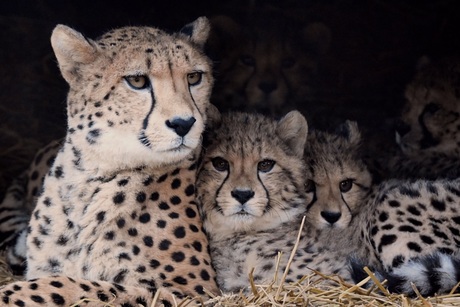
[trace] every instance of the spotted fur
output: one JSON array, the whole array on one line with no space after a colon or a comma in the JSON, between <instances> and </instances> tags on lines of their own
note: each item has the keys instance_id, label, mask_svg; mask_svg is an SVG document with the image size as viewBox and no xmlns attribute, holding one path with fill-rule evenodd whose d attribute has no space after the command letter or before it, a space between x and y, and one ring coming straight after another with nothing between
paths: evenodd
<instances>
[{"instance_id":1,"label":"spotted fur","mask_svg":"<svg viewBox=\"0 0 460 307\"><path fill-rule=\"evenodd\" d=\"M58 151L61 146L61 141L53 141L38 151L29 167L26 171L16 178L8 189L5 197L0 206L0 248L6 251L6 259L10 267L16 275L21 275L24 273L26 260L26 245L25 240L27 233L27 227L31 214L35 207L36 201L42 190L43 181L46 174L52 165Z\"/></svg>"},{"instance_id":2,"label":"spotted fur","mask_svg":"<svg viewBox=\"0 0 460 307\"><path fill-rule=\"evenodd\" d=\"M49 306L69 305L84 299L91 299L87 306L98 304L94 300L125 306L150 306L156 293L160 302L169 305L186 296L205 296L205 289L216 294L215 275L208 252L208 244L195 203L195 185L197 161L201 148L201 137L211 105L209 99L213 81L210 60L201 52L209 31L209 24L206 18L199 18L178 33L168 34L156 28L144 27L126 27L110 31L97 40L92 40L61 24L54 29L51 40L62 74L70 86L67 103L68 129L64 144L45 179L43 191L32 214L27 233L27 281L15 283L1 288L0 299L6 304L10 303L22 306L34 306L39 303Z\"/></svg>"},{"instance_id":3,"label":"spotted fur","mask_svg":"<svg viewBox=\"0 0 460 307\"><path fill-rule=\"evenodd\" d=\"M304 117L296 111L292 111L277 122L259 115L239 113L224 116L221 127L212 133L211 143L207 145L202 168L199 173L197 184L197 192L203 216L205 229L210 239L212 260L217 272L217 280L220 287L224 292L248 291L250 273L254 268L253 279L257 283L271 282L278 272L279 279L287 266L288 258L294 246L302 219L307 210L306 204L310 202L304 187L306 170L303 156L307 131L307 124ZM351 280L348 264L348 254L332 247L330 252L323 250L328 246L318 239L318 231L308 223L303 230L299 248L287 274L287 281L291 282L311 273L313 268L327 274L338 274L346 280ZM276 273L276 259L281 252L280 264Z\"/></svg>"},{"instance_id":4,"label":"spotted fur","mask_svg":"<svg viewBox=\"0 0 460 307\"><path fill-rule=\"evenodd\" d=\"M460 152L460 94L458 84L460 76L460 62L458 58L448 58L437 61L430 62L421 67L414 79L407 87L405 93L406 102L401 118L401 122L397 128L396 140L402 152L390 160L391 176L400 177L435 179L440 178L457 178L460 174L460 165L458 159Z\"/></svg>"}]
</instances>

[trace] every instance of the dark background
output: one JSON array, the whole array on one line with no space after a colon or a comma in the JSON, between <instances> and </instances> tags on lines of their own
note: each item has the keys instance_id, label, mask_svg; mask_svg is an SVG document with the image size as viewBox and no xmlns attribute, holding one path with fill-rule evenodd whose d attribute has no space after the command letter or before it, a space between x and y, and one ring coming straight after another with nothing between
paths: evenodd
<instances>
[{"instance_id":1,"label":"dark background","mask_svg":"<svg viewBox=\"0 0 460 307\"><path fill-rule=\"evenodd\" d=\"M155 1L66 1L44 0L0 1L0 4L0 115L0 200L11 179L27 167L35 151L49 141L63 136L65 129L65 96L67 88L59 74L49 42L50 33L56 24L61 23L68 25L93 38L112 28L127 25L152 25L168 30L177 30L197 17L231 13L251 7L261 7L267 4L287 10L295 10L304 17L305 22L321 21L330 28L332 35L332 45L318 76L317 100L309 110L302 110L311 124L323 128L345 119L357 120L370 141L391 140L393 136L392 126L404 103L403 94L405 86L413 76L417 60L424 54L434 59L459 53L460 47L460 13L458 1L339 1L242 1L179 1L175 0Z\"/></svg>"}]
</instances>

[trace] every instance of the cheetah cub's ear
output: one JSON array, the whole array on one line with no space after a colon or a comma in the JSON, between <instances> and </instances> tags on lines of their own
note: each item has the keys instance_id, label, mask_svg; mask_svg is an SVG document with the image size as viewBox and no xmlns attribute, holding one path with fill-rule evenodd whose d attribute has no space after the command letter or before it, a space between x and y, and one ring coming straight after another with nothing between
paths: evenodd
<instances>
[{"instance_id":1,"label":"cheetah cub's ear","mask_svg":"<svg viewBox=\"0 0 460 307\"><path fill-rule=\"evenodd\" d=\"M95 42L86 38L80 33L64 25L57 25L53 31L51 38L51 44L57 59L62 74L65 80L71 85L79 76L79 66L88 64L92 62L96 59L98 54Z\"/></svg>"},{"instance_id":2,"label":"cheetah cub's ear","mask_svg":"<svg viewBox=\"0 0 460 307\"><path fill-rule=\"evenodd\" d=\"M202 48L203 48L208 38L209 34L211 28L209 20L205 17L198 17L195 21L184 26L180 31L182 33L189 37L191 41L195 43Z\"/></svg>"},{"instance_id":3,"label":"cheetah cub's ear","mask_svg":"<svg viewBox=\"0 0 460 307\"><path fill-rule=\"evenodd\" d=\"M359 130L357 122L348 120L345 121L345 122L338 127L337 126L336 132L338 135L344 137L351 144L355 146L359 145L361 141L361 134Z\"/></svg>"},{"instance_id":4,"label":"cheetah cub's ear","mask_svg":"<svg viewBox=\"0 0 460 307\"><path fill-rule=\"evenodd\" d=\"M276 133L289 147L297 157L303 157L304 151L305 146L307 138L308 128L307 122L305 118L300 112L296 111L291 111L282 118L278 123L276 129Z\"/></svg>"}]
</instances>

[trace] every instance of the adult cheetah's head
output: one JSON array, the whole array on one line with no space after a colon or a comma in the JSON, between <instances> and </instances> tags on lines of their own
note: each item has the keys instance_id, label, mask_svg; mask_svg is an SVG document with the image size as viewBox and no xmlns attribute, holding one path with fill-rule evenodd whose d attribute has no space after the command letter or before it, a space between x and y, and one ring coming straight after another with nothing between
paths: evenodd
<instances>
[{"instance_id":1,"label":"adult cheetah's head","mask_svg":"<svg viewBox=\"0 0 460 307\"><path fill-rule=\"evenodd\" d=\"M210 143L206 145L203 164L198 176L197 185L197 193L204 218L204 225L209 235L213 238L227 237L239 232L272 229L287 221L297 221L297 216L305 211L305 193L303 189L304 164L303 154L307 133L307 124L305 119L298 111L292 111L278 122L267 118L259 114L231 113L223 116L221 127L209 134Z\"/></svg>"},{"instance_id":2,"label":"adult cheetah's head","mask_svg":"<svg viewBox=\"0 0 460 307\"><path fill-rule=\"evenodd\" d=\"M168 34L158 29L149 27L125 27L107 32L96 40L89 39L69 27L58 25L53 31L51 42L63 76L70 85L67 110L68 116L68 135L67 142L72 142L76 149L85 148L82 159L85 167L90 167L91 161L98 161L97 168L104 169L105 164L111 168L137 167L144 165L161 165L175 163L182 160L196 150L199 146L206 119L206 111L209 105L209 98L213 82L210 60L201 52L210 28L207 18L203 17L184 27L182 32Z\"/></svg>"},{"instance_id":3,"label":"adult cheetah's head","mask_svg":"<svg viewBox=\"0 0 460 307\"><path fill-rule=\"evenodd\" d=\"M310 201L307 207L307 222L318 229L343 228L348 226L354 214L358 212L363 204L371 185L371 176L360 155L360 145L361 137L356 123L348 121L340 127L338 132L334 134L318 131L311 133L306 146L305 157L307 167L305 188Z\"/></svg>"},{"instance_id":4,"label":"adult cheetah's head","mask_svg":"<svg viewBox=\"0 0 460 307\"><path fill-rule=\"evenodd\" d=\"M412 156L417 156L423 151L457 156L460 152L460 133L458 133L460 125L460 99L458 81L460 77L460 60L456 58L448 58L430 62L425 59L425 63L421 67L414 78L407 87L405 91L406 102L399 122L396 128L396 141L405 155Z\"/></svg>"}]
</instances>

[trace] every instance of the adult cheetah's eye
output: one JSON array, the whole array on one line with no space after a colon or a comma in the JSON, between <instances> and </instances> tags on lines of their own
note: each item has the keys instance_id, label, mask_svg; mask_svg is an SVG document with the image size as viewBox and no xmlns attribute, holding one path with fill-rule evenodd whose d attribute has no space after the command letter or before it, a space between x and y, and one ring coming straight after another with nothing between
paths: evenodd
<instances>
[{"instance_id":1,"label":"adult cheetah's eye","mask_svg":"<svg viewBox=\"0 0 460 307\"><path fill-rule=\"evenodd\" d=\"M133 88L137 90L144 89L146 88L150 85L148 77L143 75L138 75L140 76L129 76L125 77L126 82Z\"/></svg>"},{"instance_id":2,"label":"adult cheetah's eye","mask_svg":"<svg viewBox=\"0 0 460 307\"><path fill-rule=\"evenodd\" d=\"M240 58L241 62L245 65L253 67L255 66L256 61L252 56L248 55L242 55Z\"/></svg>"},{"instance_id":3,"label":"adult cheetah's eye","mask_svg":"<svg viewBox=\"0 0 460 307\"><path fill-rule=\"evenodd\" d=\"M202 79L202 72L192 72L194 73L189 73L187 76L187 80L189 85L192 86L196 85L200 83Z\"/></svg>"},{"instance_id":4,"label":"adult cheetah's eye","mask_svg":"<svg viewBox=\"0 0 460 307\"><path fill-rule=\"evenodd\" d=\"M212 164L216 170L221 172L226 171L228 171L229 167L229 163L225 159L218 157L211 159Z\"/></svg>"},{"instance_id":5,"label":"adult cheetah's eye","mask_svg":"<svg viewBox=\"0 0 460 307\"><path fill-rule=\"evenodd\" d=\"M268 172L272 170L273 166L275 165L275 161L271 160L264 160L258 163L258 171L264 172Z\"/></svg>"},{"instance_id":6,"label":"adult cheetah's eye","mask_svg":"<svg viewBox=\"0 0 460 307\"><path fill-rule=\"evenodd\" d=\"M351 179L348 179L344 180L339 183L339 187L341 192L347 192L351 189L353 184L353 180Z\"/></svg>"},{"instance_id":7,"label":"adult cheetah's eye","mask_svg":"<svg viewBox=\"0 0 460 307\"><path fill-rule=\"evenodd\" d=\"M315 184L313 180L308 179L305 183L305 191L308 193L314 192L316 188Z\"/></svg>"}]
</instances>

